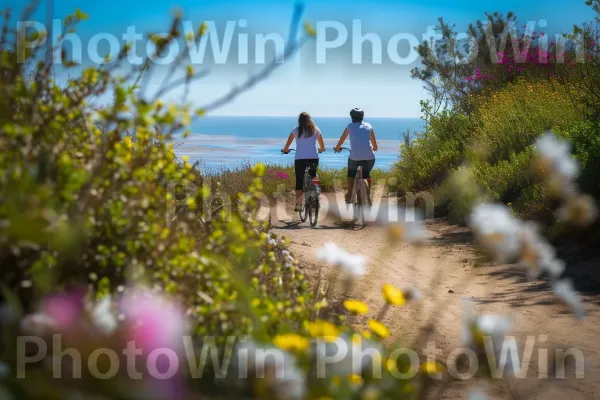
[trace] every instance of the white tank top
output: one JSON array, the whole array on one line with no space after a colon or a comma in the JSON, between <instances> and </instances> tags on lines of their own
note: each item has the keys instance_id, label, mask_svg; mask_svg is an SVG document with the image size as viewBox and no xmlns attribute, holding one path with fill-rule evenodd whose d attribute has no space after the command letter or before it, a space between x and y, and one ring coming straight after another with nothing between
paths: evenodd
<instances>
[{"instance_id":1,"label":"white tank top","mask_svg":"<svg viewBox=\"0 0 600 400\"><path fill-rule=\"evenodd\" d=\"M318 159L317 142L318 137L321 136L321 133L317 126L317 128L313 135L309 137L306 136L306 133L303 133L302 137L298 138L298 128L295 128L292 132L295 138L296 146L295 159Z\"/></svg>"},{"instance_id":2,"label":"white tank top","mask_svg":"<svg viewBox=\"0 0 600 400\"><path fill-rule=\"evenodd\" d=\"M352 122L347 127L349 134L351 149L350 159L355 161L370 160L376 159L375 158L370 138L372 128L370 124L365 122Z\"/></svg>"}]
</instances>

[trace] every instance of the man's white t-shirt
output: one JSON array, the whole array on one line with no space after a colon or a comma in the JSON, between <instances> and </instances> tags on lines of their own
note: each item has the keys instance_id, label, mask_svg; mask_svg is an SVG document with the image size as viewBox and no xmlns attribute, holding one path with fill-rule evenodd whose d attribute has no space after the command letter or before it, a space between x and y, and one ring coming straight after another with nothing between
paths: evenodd
<instances>
[{"instance_id":1,"label":"man's white t-shirt","mask_svg":"<svg viewBox=\"0 0 600 400\"><path fill-rule=\"evenodd\" d=\"M298 128L295 128L292 132L295 138L296 144L296 148L295 159L319 159L317 148L317 139L321 136L321 132L317 127L313 135L309 137L306 136L306 132L303 132L302 137L298 138Z\"/></svg>"}]
</instances>

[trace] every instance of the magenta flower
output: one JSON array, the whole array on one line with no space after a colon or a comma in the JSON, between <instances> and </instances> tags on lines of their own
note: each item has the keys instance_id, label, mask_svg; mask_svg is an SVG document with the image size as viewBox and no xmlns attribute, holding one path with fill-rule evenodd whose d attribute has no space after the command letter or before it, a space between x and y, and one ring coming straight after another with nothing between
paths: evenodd
<instances>
[{"instance_id":1,"label":"magenta flower","mask_svg":"<svg viewBox=\"0 0 600 400\"><path fill-rule=\"evenodd\" d=\"M289 175L285 172L284 171L280 171L275 173L276 177L280 179L288 179Z\"/></svg>"},{"instance_id":2,"label":"magenta flower","mask_svg":"<svg viewBox=\"0 0 600 400\"><path fill-rule=\"evenodd\" d=\"M21 329L26 332L40 336L58 332L73 334L79 330L79 322L84 310L84 305L85 289L79 288L69 292L61 293L57 293L49 296L42 301L39 311L33 314L26 316L21 322Z\"/></svg>"},{"instance_id":3,"label":"magenta flower","mask_svg":"<svg viewBox=\"0 0 600 400\"><path fill-rule=\"evenodd\" d=\"M183 311L177 306L164 298L139 289L135 289L125 294L121 302L121 309L129 326L128 332L130 336L129 340L135 341L136 346L148 352L152 351L158 348L168 348L175 351L180 350L182 346L182 340L187 330L187 326Z\"/></svg>"},{"instance_id":4,"label":"magenta flower","mask_svg":"<svg viewBox=\"0 0 600 400\"><path fill-rule=\"evenodd\" d=\"M43 301L40 312L52 319L60 330L70 330L75 328L84 309L84 301L85 291L82 289L78 289L70 292L51 295Z\"/></svg>"},{"instance_id":5,"label":"magenta flower","mask_svg":"<svg viewBox=\"0 0 600 400\"><path fill-rule=\"evenodd\" d=\"M150 357L156 349L164 356L153 361L155 370L149 369L150 377L144 381L144 398L185 398L185 391L181 375L177 374L166 378L156 377L156 371L164 371L180 363L179 357L183 349L183 339L188 327L183 310L178 306L164 297L141 289L133 289L125 294L121 301L121 307L127 326L126 332L128 336L127 340L134 342L136 348L141 348L143 357ZM164 351L171 349L171 353Z\"/></svg>"}]
</instances>

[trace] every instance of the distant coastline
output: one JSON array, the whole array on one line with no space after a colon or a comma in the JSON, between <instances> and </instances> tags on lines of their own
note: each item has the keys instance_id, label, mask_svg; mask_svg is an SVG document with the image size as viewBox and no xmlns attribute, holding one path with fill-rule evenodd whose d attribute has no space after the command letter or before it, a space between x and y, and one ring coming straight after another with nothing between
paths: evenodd
<instances>
[{"instance_id":1,"label":"distant coastline","mask_svg":"<svg viewBox=\"0 0 600 400\"><path fill-rule=\"evenodd\" d=\"M247 162L254 163L258 162L284 164L293 163L293 155L284 156L278 151L282 148L289 133L296 123L296 117L220 117L206 117L199 120L191 127L191 135L187 138L177 135L173 140L177 144L176 151L177 156L188 156L191 162L199 162L203 165L213 167L235 167ZM409 130L414 134L421 130L422 121L418 119L373 118L368 120L374 127L378 140L377 167L388 170L398 158L400 144L404 131ZM323 133L327 150L320 158L322 167L331 168L341 168L347 165L347 154L334 154L332 150L345 127L350 121L346 118L315 118L315 121Z\"/></svg>"}]
</instances>

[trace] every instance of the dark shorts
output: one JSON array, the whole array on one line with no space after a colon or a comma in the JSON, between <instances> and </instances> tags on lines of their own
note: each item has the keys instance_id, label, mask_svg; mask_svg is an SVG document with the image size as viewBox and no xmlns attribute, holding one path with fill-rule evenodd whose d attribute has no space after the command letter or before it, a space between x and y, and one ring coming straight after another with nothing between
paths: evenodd
<instances>
[{"instance_id":1,"label":"dark shorts","mask_svg":"<svg viewBox=\"0 0 600 400\"><path fill-rule=\"evenodd\" d=\"M362 166L362 175L363 179L370 179L370 173L373 168L375 164L375 159L358 161L348 158L348 177L354 178L356 176L359 165Z\"/></svg>"},{"instance_id":2,"label":"dark shorts","mask_svg":"<svg viewBox=\"0 0 600 400\"><path fill-rule=\"evenodd\" d=\"M310 166L310 176L314 178L317 176L317 170L319 159L299 159L295 161L295 168L296 186L296 190L303 190L303 179L305 170L307 166Z\"/></svg>"}]
</instances>

